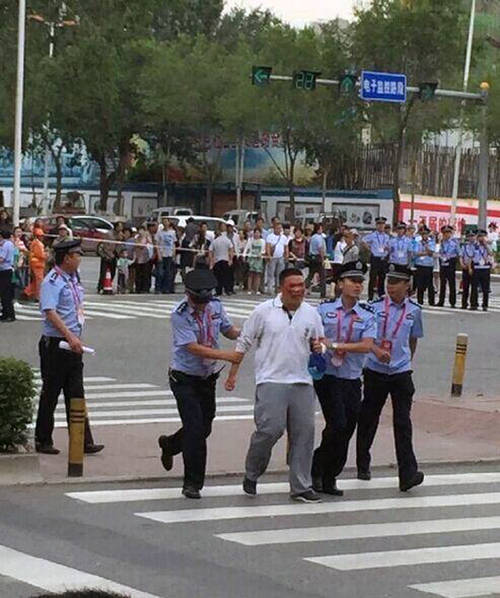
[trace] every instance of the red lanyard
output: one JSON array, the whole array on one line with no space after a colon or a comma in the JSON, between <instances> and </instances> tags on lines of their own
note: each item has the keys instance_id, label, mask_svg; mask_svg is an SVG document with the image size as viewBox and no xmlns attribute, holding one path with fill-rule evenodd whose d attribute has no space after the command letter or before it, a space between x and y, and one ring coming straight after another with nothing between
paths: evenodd
<instances>
[{"instance_id":1,"label":"red lanyard","mask_svg":"<svg viewBox=\"0 0 500 598\"><path fill-rule=\"evenodd\" d=\"M389 317L390 307L389 303L389 299L386 295L385 300L385 316L383 328L383 333L382 335L385 340L387 337L387 329ZM406 299L404 305L399 318L392 333L392 339L395 339L403 322L406 312Z\"/></svg>"},{"instance_id":2,"label":"red lanyard","mask_svg":"<svg viewBox=\"0 0 500 598\"><path fill-rule=\"evenodd\" d=\"M349 343L351 339L353 330L354 323L354 319L355 315L352 311L351 316L346 337L344 341L341 340L342 329L343 309L344 308L340 307L336 310L338 311L337 328L337 342L342 342Z\"/></svg>"},{"instance_id":3,"label":"red lanyard","mask_svg":"<svg viewBox=\"0 0 500 598\"><path fill-rule=\"evenodd\" d=\"M70 284L70 288L73 298L76 310L78 311L82 303L77 285L74 281L71 276L68 281ZM59 267L55 266L56 271L64 280L64 273Z\"/></svg>"},{"instance_id":4,"label":"red lanyard","mask_svg":"<svg viewBox=\"0 0 500 598\"><path fill-rule=\"evenodd\" d=\"M214 339L211 324L211 314L206 306L204 313L200 316L196 310L193 315L199 327L201 336L201 344L205 346L212 347ZM205 315L207 316L208 322L206 329L203 320Z\"/></svg>"}]
</instances>

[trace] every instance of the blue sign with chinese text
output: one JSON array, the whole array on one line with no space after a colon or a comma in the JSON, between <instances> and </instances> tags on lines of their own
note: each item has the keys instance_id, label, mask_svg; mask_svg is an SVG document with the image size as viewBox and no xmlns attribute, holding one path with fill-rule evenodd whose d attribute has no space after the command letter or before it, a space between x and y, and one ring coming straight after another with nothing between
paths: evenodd
<instances>
[{"instance_id":1,"label":"blue sign with chinese text","mask_svg":"<svg viewBox=\"0 0 500 598\"><path fill-rule=\"evenodd\" d=\"M361 71L360 94L361 99L365 101L378 101L404 103L406 100L406 75L403 74L367 71Z\"/></svg>"}]
</instances>

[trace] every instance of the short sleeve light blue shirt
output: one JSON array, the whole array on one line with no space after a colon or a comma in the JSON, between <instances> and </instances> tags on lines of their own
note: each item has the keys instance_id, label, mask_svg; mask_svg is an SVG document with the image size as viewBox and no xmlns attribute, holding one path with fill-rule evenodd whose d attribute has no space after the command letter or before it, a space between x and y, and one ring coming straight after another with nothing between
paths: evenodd
<instances>
[{"instance_id":1,"label":"short sleeve light blue shirt","mask_svg":"<svg viewBox=\"0 0 500 598\"><path fill-rule=\"evenodd\" d=\"M386 300L383 298L371 304L374 310L377 326L376 344L380 345L385 333L385 338L392 343L390 364L383 363L377 359L374 353L370 353L366 363L366 367L377 372L390 375L401 373L411 370L411 352L409 342L411 338L423 338L422 309L418 304L407 298L400 304L396 304L392 300L388 299L388 313L386 313ZM402 315L404 315L398 330L397 325Z\"/></svg>"},{"instance_id":2,"label":"short sleeve light blue shirt","mask_svg":"<svg viewBox=\"0 0 500 598\"><path fill-rule=\"evenodd\" d=\"M367 244L370 250L372 256L377 257L386 257L389 251L389 243L391 238L388 234L375 231L363 237L363 241Z\"/></svg>"},{"instance_id":3,"label":"short sleeve light blue shirt","mask_svg":"<svg viewBox=\"0 0 500 598\"><path fill-rule=\"evenodd\" d=\"M326 245L325 240L321 233L315 233L311 238L309 249L310 255L320 255L322 250L326 254Z\"/></svg>"},{"instance_id":4,"label":"short sleeve light blue shirt","mask_svg":"<svg viewBox=\"0 0 500 598\"><path fill-rule=\"evenodd\" d=\"M59 269L53 268L45 277L41 285L40 298L40 310L43 316L42 333L45 336L56 337L61 337L61 333L47 320L46 310L55 310L61 318L68 329L74 334L80 337L82 333L82 325L79 320L78 314L79 308L83 307L84 293L83 288L79 282L76 274L68 274Z\"/></svg>"},{"instance_id":5,"label":"short sleeve light blue shirt","mask_svg":"<svg viewBox=\"0 0 500 598\"><path fill-rule=\"evenodd\" d=\"M390 239L389 244L389 262L391 263L408 266L411 259L413 240L405 236L401 237L395 237Z\"/></svg>"},{"instance_id":6,"label":"short sleeve light blue shirt","mask_svg":"<svg viewBox=\"0 0 500 598\"><path fill-rule=\"evenodd\" d=\"M161 257L173 257L175 252L176 235L174 231L169 229L170 230L163 230L158 232L156 236L156 240L158 245L159 252Z\"/></svg>"},{"instance_id":7,"label":"short sleeve light blue shirt","mask_svg":"<svg viewBox=\"0 0 500 598\"><path fill-rule=\"evenodd\" d=\"M373 308L369 305L357 302L352 309L346 311L342 303L342 299L323 302L317 307L324 326L325 336L330 342L358 342L366 338L376 338L377 330ZM334 352L327 351L325 356L327 363L326 373L342 379L360 379L366 358L366 354L358 353L346 353L341 366L334 366L331 361ZM350 337L348 337L352 326L352 331Z\"/></svg>"},{"instance_id":8,"label":"short sleeve light blue shirt","mask_svg":"<svg viewBox=\"0 0 500 598\"><path fill-rule=\"evenodd\" d=\"M468 242L470 243L465 243L461 249L461 255L462 259L467 266L471 264L473 260L475 254L476 248L476 243L474 242L472 243Z\"/></svg>"},{"instance_id":9,"label":"short sleeve light blue shirt","mask_svg":"<svg viewBox=\"0 0 500 598\"><path fill-rule=\"evenodd\" d=\"M434 253L436 249L436 245L434 239L429 239L425 241L421 239L415 243L415 253L425 252L427 249L432 251ZM418 256L418 254L415 258L415 265L420 266L433 267L434 263L434 259L433 255L426 255Z\"/></svg>"},{"instance_id":10,"label":"short sleeve light blue shirt","mask_svg":"<svg viewBox=\"0 0 500 598\"><path fill-rule=\"evenodd\" d=\"M5 271L13 269L14 249L14 244L8 239L3 241L0 245L0 258L2 258L2 261L0 261L0 271Z\"/></svg>"},{"instance_id":11,"label":"short sleeve light blue shirt","mask_svg":"<svg viewBox=\"0 0 500 598\"><path fill-rule=\"evenodd\" d=\"M171 368L194 376L207 377L216 372L220 367L216 360L207 359L194 355L188 351L187 346L192 343L198 343L215 349L219 348L219 337L221 332L225 333L233 326L229 319L221 302L215 298L208 303L202 312L197 312L185 298L173 308L171 319L173 342L173 353Z\"/></svg>"},{"instance_id":12,"label":"short sleeve light blue shirt","mask_svg":"<svg viewBox=\"0 0 500 598\"><path fill-rule=\"evenodd\" d=\"M449 265L449 260L460 256L460 247L458 239L450 238L451 239L441 241L439 254L441 265L445 266Z\"/></svg>"}]
</instances>

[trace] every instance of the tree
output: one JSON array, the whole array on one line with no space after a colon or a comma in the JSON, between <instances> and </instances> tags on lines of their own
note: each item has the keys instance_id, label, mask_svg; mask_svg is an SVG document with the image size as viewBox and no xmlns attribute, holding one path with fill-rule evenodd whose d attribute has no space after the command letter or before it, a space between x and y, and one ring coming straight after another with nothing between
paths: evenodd
<instances>
[{"instance_id":1,"label":"tree","mask_svg":"<svg viewBox=\"0 0 500 598\"><path fill-rule=\"evenodd\" d=\"M451 0L373 0L368 8L355 10L356 19L353 27L352 46L353 58L359 68L381 71L406 73L409 85L416 85L422 81L440 81L441 85L457 83L457 74L463 67L463 52L467 27L467 18L462 3ZM410 126L416 112L427 108L414 95L410 95L404 105L385 104L374 102L366 106L366 115L376 140L393 148L393 171L394 221L399 217L399 201L400 171L405 130Z\"/></svg>"}]
</instances>

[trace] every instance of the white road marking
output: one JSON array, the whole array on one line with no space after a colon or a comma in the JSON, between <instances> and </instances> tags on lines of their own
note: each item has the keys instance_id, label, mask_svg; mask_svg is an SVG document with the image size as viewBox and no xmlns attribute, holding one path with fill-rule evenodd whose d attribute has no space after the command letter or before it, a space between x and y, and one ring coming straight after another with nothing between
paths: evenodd
<instances>
[{"instance_id":1,"label":"white road marking","mask_svg":"<svg viewBox=\"0 0 500 598\"><path fill-rule=\"evenodd\" d=\"M399 536L408 536L413 535L496 529L500 529L500 516L470 518L430 520L355 525L329 526L283 529L266 530L247 532L216 534L216 537L229 541L248 546L253 546L307 542L313 542Z\"/></svg>"},{"instance_id":2,"label":"white road marking","mask_svg":"<svg viewBox=\"0 0 500 598\"><path fill-rule=\"evenodd\" d=\"M185 509L177 511L159 511L136 513L137 516L165 523L192 522L279 516L301 516L311 514L317 514L379 510L448 507L493 504L500 504L500 492L498 493L489 493L442 496L407 497L383 499L356 500L340 502L325 502L318 504L304 504L260 505L244 507L232 507L189 509Z\"/></svg>"},{"instance_id":3,"label":"white road marking","mask_svg":"<svg viewBox=\"0 0 500 598\"><path fill-rule=\"evenodd\" d=\"M16 312L16 320L23 321L37 321L41 320L41 316L37 317L35 317L20 315L20 314Z\"/></svg>"},{"instance_id":4,"label":"white road marking","mask_svg":"<svg viewBox=\"0 0 500 598\"><path fill-rule=\"evenodd\" d=\"M444 598L475 598L491 596L500 594L500 576L489 577L455 580L411 585L409 588L426 593L435 595Z\"/></svg>"},{"instance_id":5,"label":"white road marking","mask_svg":"<svg viewBox=\"0 0 500 598\"><path fill-rule=\"evenodd\" d=\"M85 315L96 316L101 316L107 318L114 319L118 319L122 320L127 319L132 319L135 317L133 316L126 315L111 313L104 312L93 310L89 310L85 309Z\"/></svg>"},{"instance_id":6,"label":"white road marking","mask_svg":"<svg viewBox=\"0 0 500 598\"><path fill-rule=\"evenodd\" d=\"M113 382L116 380L115 378L98 376L90 376L88 377L84 377L84 383L89 383L98 382L102 383L107 382ZM40 386L41 386L42 383L40 374L36 374L34 375L35 385ZM108 387L106 384L106 388Z\"/></svg>"},{"instance_id":7,"label":"white road marking","mask_svg":"<svg viewBox=\"0 0 500 598\"><path fill-rule=\"evenodd\" d=\"M89 503L104 503L161 500L178 498L181 487L175 488L156 488L77 492L67 494L67 495ZM467 484L500 483L500 472L487 472L481 473L446 474L442 475L428 475L425 479L425 486L433 486ZM337 480L339 488L346 490L398 488L398 477L379 477L367 482L354 479ZM221 497L241 495L242 491L241 484L226 484L213 486L205 486L203 490L203 497ZM258 495L264 495L279 493L285 493L289 491L289 483L258 483Z\"/></svg>"},{"instance_id":8,"label":"white road marking","mask_svg":"<svg viewBox=\"0 0 500 598\"><path fill-rule=\"evenodd\" d=\"M57 593L72 589L76 590L84 587L126 594L132 598L158 598L160 597L121 584L99 576L91 574L44 559L32 556L0 545L0 574L49 592Z\"/></svg>"},{"instance_id":9,"label":"white road marking","mask_svg":"<svg viewBox=\"0 0 500 598\"><path fill-rule=\"evenodd\" d=\"M91 414L91 424L93 427L98 426L130 425L144 424L171 423L180 423L181 421L180 417L160 417L148 418L126 419L116 419L104 420L94 419ZM237 415L217 416L215 422L245 420L252 421L254 417L253 413L246 415ZM66 421L55 422L55 428L66 428ZM35 425L29 425L28 428L33 428Z\"/></svg>"},{"instance_id":10,"label":"white road marking","mask_svg":"<svg viewBox=\"0 0 500 598\"><path fill-rule=\"evenodd\" d=\"M415 549L348 554L305 558L304 560L335 569L344 571L401 566L425 564L430 564L489 559L500 559L500 543L487 543L468 545L431 547Z\"/></svg>"},{"instance_id":11,"label":"white road marking","mask_svg":"<svg viewBox=\"0 0 500 598\"><path fill-rule=\"evenodd\" d=\"M87 401L87 406L91 409L91 413L100 414L96 409L112 407L131 407L138 406L136 407L151 406L175 406L177 402L173 399L161 399L159 400L135 401L114 401L98 402L100 401L91 402ZM226 398L218 398L216 403L249 403L248 399L228 397ZM56 412L65 410L64 404L59 403Z\"/></svg>"},{"instance_id":12,"label":"white road marking","mask_svg":"<svg viewBox=\"0 0 500 598\"><path fill-rule=\"evenodd\" d=\"M89 387L85 394L87 399L102 399L125 398L157 397L165 397L174 395L172 391L164 389L152 390L136 391L110 392L101 392L93 393L91 387Z\"/></svg>"},{"instance_id":13,"label":"white road marking","mask_svg":"<svg viewBox=\"0 0 500 598\"><path fill-rule=\"evenodd\" d=\"M142 409L101 411L93 410L92 409L91 416L92 423L97 422L97 418L108 417L124 417L128 416L132 417L150 415L174 415L178 414L178 410L176 409ZM250 409L254 410L252 405L233 405L228 406L223 406L216 408L219 413L248 411Z\"/></svg>"},{"instance_id":14,"label":"white road marking","mask_svg":"<svg viewBox=\"0 0 500 598\"><path fill-rule=\"evenodd\" d=\"M122 390L142 388L146 389L159 388L157 385L145 383L132 383L130 384L95 384L87 386L86 390L90 391L99 390L115 390L124 389ZM41 386L42 382L40 381L35 382L35 385ZM88 382L88 380L85 381Z\"/></svg>"}]
</instances>

